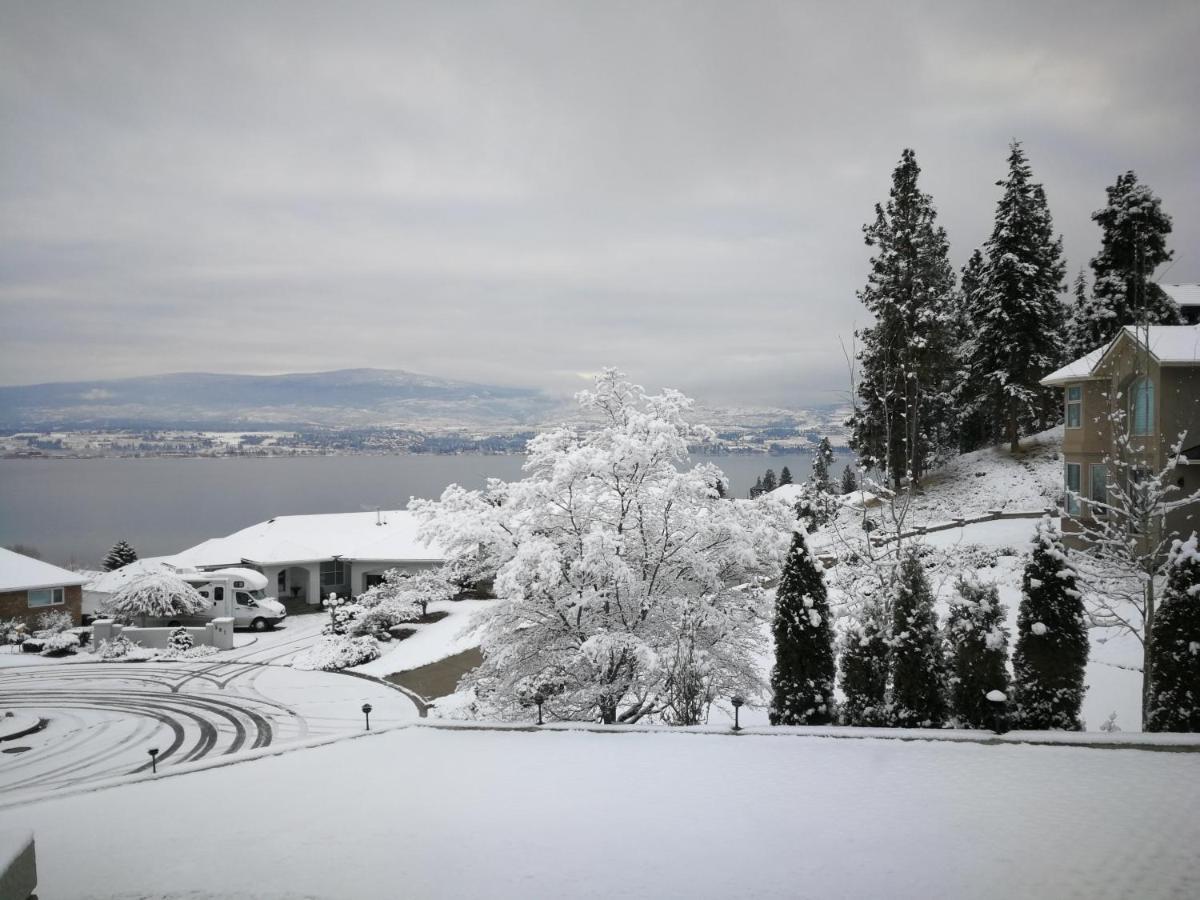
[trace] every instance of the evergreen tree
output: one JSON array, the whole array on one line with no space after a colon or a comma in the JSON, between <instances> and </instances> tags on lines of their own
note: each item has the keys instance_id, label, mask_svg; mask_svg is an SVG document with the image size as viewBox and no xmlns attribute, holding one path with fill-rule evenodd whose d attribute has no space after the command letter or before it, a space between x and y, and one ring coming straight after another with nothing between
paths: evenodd
<instances>
[{"instance_id":1,"label":"evergreen tree","mask_svg":"<svg viewBox=\"0 0 1200 900\"><path fill-rule=\"evenodd\" d=\"M1166 590L1154 619L1151 647L1154 674L1147 717L1147 730L1158 732L1200 732L1200 546L1194 531L1187 541L1174 541L1168 561Z\"/></svg>"},{"instance_id":2,"label":"evergreen tree","mask_svg":"<svg viewBox=\"0 0 1200 900\"><path fill-rule=\"evenodd\" d=\"M123 540L119 540L110 550L102 562L102 566L105 571L113 571L138 560L137 554L130 544Z\"/></svg>"},{"instance_id":3,"label":"evergreen tree","mask_svg":"<svg viewBox=\"0 0 1200 900\"><path fill-rule=\"evenodd\" d=\"M768 468L761 482L763 492L768 493L774 490L778 486L775 473L774 473L773 469Z\"/></svg>"},{"instance_id":4,"label":"evergreen tree","mask_svg":"<svg viewBox=\"0 0 1200 900\"><path fill-rule=\"evenodd\" d=\"M752 499L762 494L764 490L763 480L761 476L757 478L755 483L750 490L749 497Z\"/></svg>"},{"instance_id":5,"label":"evergreen tree","mask_svg":"<svg viewBox=\"0 0 1200 900\"><path fill-rule=\"evenodd\" d=\"M967 372L962 384L971 393L966 404L973 421L999 424L1012 451L1018 451L1020 435L1045 429L1057 420L1057 389L1041 387L1039 380L1064 362L1060 338L1063 319L1062 294L1064 271L1061 238L1056 238L1042 185L1032 182L1032 172L1019 141L1010 145L1008 178L996 183L1004 190L997 206L992 236L987 240L982 268L970 274L971 291L966 300L971 337L967 345Z\"/></svg>"},{"instance_id":6,"label":"evergreen tree","mask_svg":"<svg viewBox=\"0 0 1200 900\"><path fill-rule=\"evenodd\" d=\"M780 473L779 482L780 486L793 484L793 478L789 468L785 465Z\"/></svg>"},{"instance_id":7,"label":"evergreen tree","mask_svg":"<svg viewBox=\"0 0 1200 900\"><path fill-rule=\"evenodd\" d=\"M1089 646L1081 592L1077 585L1077 573L1069 559L1058 528L1048 516L1038 521L1033 550L1022 577L1022 597L1018 617L1018 635L1013 656L1013 683L1016 717L1022 728L1081 730L1079 712L1086 687L1084 681Z\"/></svg>"},{"instance_id":8,"label":"evergreen tree","mask_svg":"<svg viewBox=\"0 0 1200 900\"><path fill-rule=\"evenodd\" d=\"M1152 324L1176 324L1180 321L1178 307L1153 280L1154 269L1174 256L1165 243L1172 230L1172 218L1161 209L1161 200L1145 185L1141 184L1133 170L1117 177L1116 183L1107 189L1107 205L1091 215L1102 231L1100 252L1090 262L1093 273L1093 295L1077 308L1072 328L1075 355L1080 356L1109 342L1122 326L1146 321Z\"/></svg>"},{"instance_id":9,"label":"evergreen tree","mask_svg":"<svg viewBox=\"0 0 1200 900\"><path fill-rule=\"evenodd\" d=\"M834 454L828 438L823 436L813 451L813 461L810 476L810 481L816 493L822 495L832 494L832 483L830 477L830 469L834 459Z\"/></svg>"},{"instance_id":10,"label":"evergreen tree","mask_svg":"<svg viewBox=\"0 0 1200 900\"><path fill-rule=\"evenodd\" d=\"M1005 626L1005 613L995 585L980 585L960 579L957 586L959 600L950 605L946 629L946 641L950 652L948 688L951 711L961 727L989 728L993 719L986 694L995 689L1007 693L1008 683L1007 664L1008 632Z\"/></svg>"},{"instance_id":11,"label":"evergreen tree","mask_svg":"<svg viewBox=\"0 0 1200 900\"><path fill-rule=\"evenodd\" d=\"M953 270L948 259L948 243L944 230L936 224L936 212L930 196L920 191L917 182L920 170L912 150L906 148L893 174L893 184L886 205L875 205L876 220L864 227L865 243L875 249L867 285L858 296L876 321L857 333L860 343L856 409L851 418L852 443L866 466L881 468L898 488L907 475L916 484L928 468L957 447L957 428L952 391L957 369L953 352L957 311Z\"/></svg>"},{"instance_id":12,"label":"evergreen tree","mask_svg":"<svg viewBox=\"0 0 1200 900\"><path fill-rule=\"evenodd\" d=\"M970 318L970 302L977 294L983 274L984 258L982 251L976 248L961 272L958 312L955 325L956 335L956 360L958 375L954 389L954 397L959 406L959 452L970 452L995 441L999 426L976 401L978 386L970 381L970 356L973 337Z\"/></svg>"},{"instance_id":13,"label":"evergreen tree","mask_svg":"<svg viewBox=\"0 0 1200 900\"><path fill-rule=\"evenodd\" d=\"M770 722L774 725L808 725L827 724L833 721L835 671L832 622L820 563L815 560L808 547L802 530L796 530L777 590L773 629L776 659L771 678L773 697L770 710Z\"/></svg>"},{"instance_id":14,"label":"evergreen tree","mask_svg":"<svg viewBox=\"0 0 1200 900\"><path fill-rule=\"evenodd\" d=\"M882 610L871 606L863 612L857 622L852 622L846 628L840 645L840 674L839 685L845 698L841 708L842 724L861 726L879 726L888 724L886 697L888 678L888 643Z\"/></svg>"},{"instance_id":15,"label":"evergreen tree","mask_svg":"<svg viewBox=\"0 0 1200 900\"><path fill-rule=\"evenodd\" d=\"M841 478L841 494L845 495L855 492L858 488L858 480L855 472L851 465L847 464L844 469Z\"/></svg>"},{"instance_id":16,"label":"evergreen tree","mask_svg":"<svg viewBox=\"0 0 1200 900\"><path fill-rule=\"evenodd\" d=\"M893 723L899 727L940 727L946 719L946 706L943 688L945 669L942 639L937 626L933 594L917 551L910 551L901 561L893 607L893 615L890 639L890 664L892 680L891 711Z\"/></svg>"}]
</instances>

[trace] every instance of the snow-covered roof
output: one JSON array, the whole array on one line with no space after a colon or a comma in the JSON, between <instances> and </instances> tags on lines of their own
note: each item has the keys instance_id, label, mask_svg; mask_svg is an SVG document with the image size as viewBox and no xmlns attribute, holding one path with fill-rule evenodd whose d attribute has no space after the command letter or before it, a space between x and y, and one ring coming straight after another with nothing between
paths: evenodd
<instances>
[{"instance_id":1,"label":"snow-covered roof","mask_svg":"<svg viewBox=\"0 0 1200 900\"><path fill-rule=\"evenodd\" d=\"M16 591L52 587L82 585L87 579L82 575L0 547L0 592Z\"/></svg>"},{"instance_id":2,"label":"snow-covered roof","mask_svg":"<svg viewBox=\"0 0 1200 900\"><path fill-rule=\"evenodd\" d=\"M1193 283L1173 284L1163 283L1159 285L1178 306L1200 306L1200 284Z\"/></svg>"},{"instance_id":3,"label":"snow-covered roof","mask_svg":"<svg viewBox=\"0 0 1200 900\"><path fill-rule=\"evenodd\" d=\"M1151 354L1160 365L1194 365L1200 363L1200 325L1149 325L1148 346ZM1094 377L1096 369L1122 335L1118 335L1113 341L1070 363L1042 379L1040 383L1047 386L1058 385ZM1146 328L1134 326L1125 326L1122 332L1139 345L1146 334Z\"/></svg>"},{"instance_id":4,"label":"snow-covered roof","mask_svg":"<svg viewBox=\"0 0 1200 900\"><path fill-rule=\"evenodd\" d=\"M1096 349L1084 356L1070 363L1041 379L1040 383L1047 386L1058 385L1071 381L1076 381L1090 377L1095 366L1103 355L1107 347L1105 346Z\"/></svg>"},{"instance_id":5,"label":"snow-covered roof","mask_svg":"<svg viewBox=\"0 0 1200 900\"><path fill-rule=\"evenodd\" d=\"M339 557L346 560L441 562L445 555L437 546L427 546L418 540L417 522L411 513L404 511L371 512L282 516L256 524L223 538L211 539L166 559L176 566L206 567L235 565L244 560L260 565L275 565L309 563Z\"/></svg>"}]
</instances>

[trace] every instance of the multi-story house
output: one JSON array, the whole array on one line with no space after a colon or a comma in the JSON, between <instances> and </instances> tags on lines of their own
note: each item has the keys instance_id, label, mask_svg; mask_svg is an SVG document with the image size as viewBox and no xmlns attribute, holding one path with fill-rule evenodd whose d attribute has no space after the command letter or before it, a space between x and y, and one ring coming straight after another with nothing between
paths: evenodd
<instances>
[{"instance_id":1,"label":"multi-story house","mask_svg":"<svg viewBox=\"0 0 1200 900\"><path fill-rule=\"evenodd\" d=\"M1200 489L1200 325L1126 327L1108 344L1071 363L1041 380L1042 385L1061 387L1064 393L1064 533L1080 533L1083 521L1103 514L1112 473L1109 460L1115 458L1114 428L1120 429L1116 436L1126 436L1139 464L1156 473L1166 468L1178 444L1182 450L1171 476L1180 490L1176 497L1190 496ZM1185 536L1200 527L1200 503L1192 503L1169 513L1167 528Z\"/></svg>"}]
</instances>

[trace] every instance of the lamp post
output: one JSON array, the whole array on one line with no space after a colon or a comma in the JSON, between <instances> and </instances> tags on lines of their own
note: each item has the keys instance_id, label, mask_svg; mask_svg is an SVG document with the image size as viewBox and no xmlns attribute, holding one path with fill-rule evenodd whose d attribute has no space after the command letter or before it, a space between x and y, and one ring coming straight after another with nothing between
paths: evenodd
<instances>
[{"instance_id":1,"label":"lamp post","mask_svg":"<svg viewBox=\"0 0 1200 900\"><path fill-rule=\"evenodd\" d=\"M362 711L364 715L365 719L366 730L370 731L369 716L372 710L372 706L368 703L365 703L362 707Z\"/></svg>"},{"instance_id":2,"label":"lamp post","mask_svg":"<svg viewBox=\"0 0 1200 900\"><path fill-rule=\"evenodd\" d=\"M537 725L540 726L544 724L543 720L542 707L546 697L540 692L535 693L532 698L537 707L538 712Z\"/></svg>"},{"instance_id":3,"label":"lamp post","mask_svg":"<svg viewBox=\"0 0 1200 900\"><path fill-rule=\"evenodd\" d=\"M744 700L740 695L736 695L731 698L731 703L735 712L735 722L732 730L736 732L741 730L739 715L740 707L744 704Z\"/></svg>"},{"instance_id":4,"label":"lamp post","mask_svg":"<svg viewBox=\"0 0 1200 900\"><path fill-rule=\"evenodd\" d=\"M159 750L158 748L151 748L147 751L151 759L152 767L152 774L156 774L156 761Z\"/></svg>"},{"instance_id":5,"label":"lamp post","mask_svg":"<svg viewBox=\"0 0 1200 900\"><path fill-rule=\"evenodd\" d=\"M992 690L987 693L986 697L992 712L994 733L998 735L1006 733L1008 729L1006 711L1007 697L1005 693L999 690Z\"/></svg>"}]
</instances>

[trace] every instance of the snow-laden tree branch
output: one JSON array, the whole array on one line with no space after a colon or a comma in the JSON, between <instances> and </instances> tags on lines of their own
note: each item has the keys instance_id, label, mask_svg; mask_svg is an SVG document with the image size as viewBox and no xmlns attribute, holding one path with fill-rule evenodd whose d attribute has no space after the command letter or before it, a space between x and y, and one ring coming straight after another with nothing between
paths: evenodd
<instances>
[{"instance_id":1,"label":"snow-laden tree branch","mask_svg":"<svg viewBox=\"0 0 1200 900\"><path fill-rule=\"evenodd\" d=\"M542 692L549 715L572 720L696 722L716 697L736 693L758 696L762 689L757 661L768 611L762 581L777 575L796 524L790 507L766 496L752 501L721 500L715 487L724 477L711 463L688 467L687 445L711 439L711 431L685 421L692 402L675 390L652 396L614 370L607 370L578 399L583 409L601 417L597 428L561 427L531 440L525 479L510 483L493 481L481 492L450 486L439 501L412 502L426 538L446 548L449 569L494 577L498 601L483 613L481 629L484 664L468 678L481 704L494 716L525 716L529 697Z\"/></svg>"},{"instance_id":2,"label":"snow-laden tree branch","mask_svg":"<svg viewBox=\"0 0 1200 900\"><path fill-rule=\"evenodd\" d=\"M205 609L206 601L195 589L177 576L168 572L150 572L131 581L115 593L104 606L105 613L121 621L131 621L140 617L154 617L165 618L195 614Z\"/></svg>"}]
</instances>

